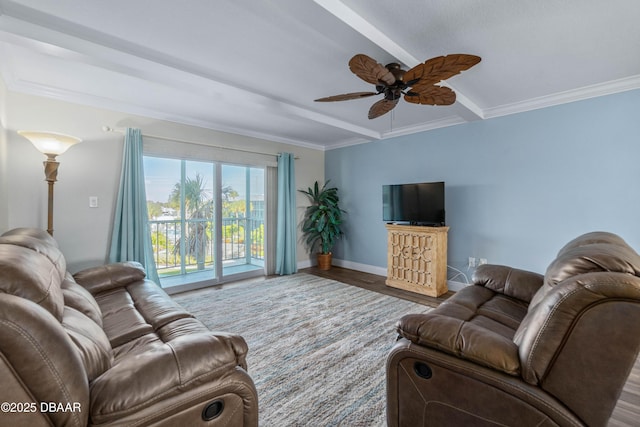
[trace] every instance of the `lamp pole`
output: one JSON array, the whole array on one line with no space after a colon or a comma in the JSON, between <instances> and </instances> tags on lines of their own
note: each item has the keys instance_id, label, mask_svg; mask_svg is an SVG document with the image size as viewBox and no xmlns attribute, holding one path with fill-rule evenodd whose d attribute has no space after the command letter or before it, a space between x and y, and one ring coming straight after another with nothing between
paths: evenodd
<instances>
[{"instance_id":1,"label":"lamp pole","mask_svg":"<svg viewBox=\"0 0 640 427\"><path fill-rule=\"evenodd\" d=\"M64 152L73 145L81 142L81 139L67 135L50 132L28 131L18 131L19 134L32 142L36 149L47 156L47 160L43 161L45 175L45 179L48 184L48 209L47 222L48 226L47 231L53 237L53 215L54 193L54 183L56 182L59 163L55 158Z\"/></svg>"},{"instance_id":2,"label":"lamp pole","mask_svg":"<svg viewBox=\"0 0 640 427\"><path fill-rule=\"evenodd\" d=\"M48 184L48 201L47 232L53 237L53 216L54 194L54 184L57 179L57 175L59 164L55 159L55 155L47 154L48 158L43 162L45 173L45 179Z\"/></svg>"}]
</instances>

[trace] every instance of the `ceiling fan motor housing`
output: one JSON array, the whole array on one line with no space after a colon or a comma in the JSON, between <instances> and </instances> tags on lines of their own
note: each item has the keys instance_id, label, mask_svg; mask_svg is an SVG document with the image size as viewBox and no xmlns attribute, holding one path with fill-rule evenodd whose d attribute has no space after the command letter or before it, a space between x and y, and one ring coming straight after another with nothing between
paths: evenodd
<instances>
[{"instance_id":1,"label":"ceiling fan motor housing","mask_svg":"<svg viewBox=\"0 0 640 427\"><path fill-rule=\"evenodd\" d=\"M390 63L384 66L393 74L395 80L394 84L390 85L386 85L382 84L376 86L377 91L384 94L384 99L390 101L394 101L398 99L402 96L403 92L402 91L407 87L403 80L404 75L406 71L402 69L400 63Z\"/></svg>"},{"instance_id":2,"label":"ceiling fan motor housing","mask_svg":"<svg viewBox=\"0 0 640 427\"><path fill-rule=\"evenodd\" d=\"M397 87L387 87L384 92L384 99L391 101L394 101L400 98L402 94L402 89Z\"/></svg>"},{"instance_id":3,"label":"ceiling fan motor housing","mask_svg":"<svg viewBox=\"0 0 640 427\"><path fill-rule=\"evenodd\" d=\"M392 73L396 80L396 84L399 82L403 81L403 77L406 72L406 71L402 69L400 64L398 63L390 63L385 66L385 67Z\"/></svg>"}]
</instances>

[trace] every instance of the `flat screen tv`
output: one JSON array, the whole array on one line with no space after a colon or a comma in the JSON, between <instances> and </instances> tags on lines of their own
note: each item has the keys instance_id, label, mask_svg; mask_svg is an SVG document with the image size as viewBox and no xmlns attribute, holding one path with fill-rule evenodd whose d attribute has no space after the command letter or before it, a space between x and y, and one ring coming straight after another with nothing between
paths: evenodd
<instances>
[{"instance_id":1,"label":"flat screen tv","mask_svg":"<svg viewBox=\"0 0 640 427\"><path fill-rule=\"evenodd\" d=\"M428 183L420 183L389 185L383 185L382 193L383 205L383 220L387 222L405 222L413 225L436 226L445 226L445 187L444 182L430 182Z\"/></svg>"}]
</instances>

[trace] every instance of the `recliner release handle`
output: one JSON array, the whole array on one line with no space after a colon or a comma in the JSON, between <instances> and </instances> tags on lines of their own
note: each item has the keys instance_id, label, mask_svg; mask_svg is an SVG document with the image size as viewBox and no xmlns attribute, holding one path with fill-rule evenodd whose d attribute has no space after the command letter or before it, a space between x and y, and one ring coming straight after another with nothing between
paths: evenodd
<instances>
[{"instance_id":1,"label":"recliner release handle","mask_svg":"<svg viewBox=\"0 0 640 427\"><path fill-rule=\"evenodd\" d=\"M431 369L426 363L418 361L414 363L414 370L416 374L420 377L424 379L430 379L432 376L432 371Z\"/></svg>"},{"instance_id":2,"label":"recliner release handle","mask_svg":"<svg viewBox=\"0 0 640 427\"><path fill-rule=\"evenodd\" d=\"M203 409L202 416L203 421L210 421L216 418L221 415L224 409L224 404L223 400L215 400L209 404Z\"/></svg>"}]
</instances>

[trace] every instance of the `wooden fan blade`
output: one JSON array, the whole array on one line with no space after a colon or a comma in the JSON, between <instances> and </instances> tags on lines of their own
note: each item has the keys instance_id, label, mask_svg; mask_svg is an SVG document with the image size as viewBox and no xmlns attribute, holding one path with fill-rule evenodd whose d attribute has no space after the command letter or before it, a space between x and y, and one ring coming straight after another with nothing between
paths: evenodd
<instances>
[{"instance_id":1,"label":"wooden fan blade","mask_svg":"<svg viewBox=\"0 0 640 427\"><path fill-rule=\"evenodd\" d=\"M418 104L429 105L450 105L454 103L456 99L456 95L454 91L447 87L443 87L431 85L415 85L411 90L406 93L404 99L409 102Z\"/></svg>"},{"instance_id":2,"label":"wooden fan blade","mask_svg":"<svg viewBox=\"0 0 640 427\"><path fill-rule=\"evenodd\" d=\"M407 71L404 76L403 80L411 85L418 84L423 85L434 84L458 74L463 71L468 69L480 62L481 58L479 56L464 54L451 54L449 55L436 57L428 60Z\"/></svg>"},{"instance_id":3,"label":"wooden fan blade","mask_svg":"<svg viewBox=\"0 0 640 427\"><path fill-rule=\"evenodd\" d=\"M349 62L349 66L351 71L363 80L369 83L376 85L383 83L387 85L391 85L395 83L396 80L394 75L383 65L366 55L362 54L356 54Z\"/></svg>"},{"instance_id":4,"label":"wooden fan blade","mask_svg":"<svg viewBox=\"0 0 640 427\"><path fill-rule=\"evenodd\" d=\"M316 99L315 102L325 102L342 101L356 99L363 98L379 94L376 92L356 92L354 93L350 93L337 95Z\"/></svg>"},{"instance_id":5,"label":"wooden fan blade","mask_svg":"<svg viewBox=\"0 0 640 427\"><path fill-rule=\"evenodd\" d=\"M385 114L393 109L397 105L399 98L393 100L383 99L373 104L369 111L368 116L369 119L373 119Z\"/></svg>"}]
</instances>

